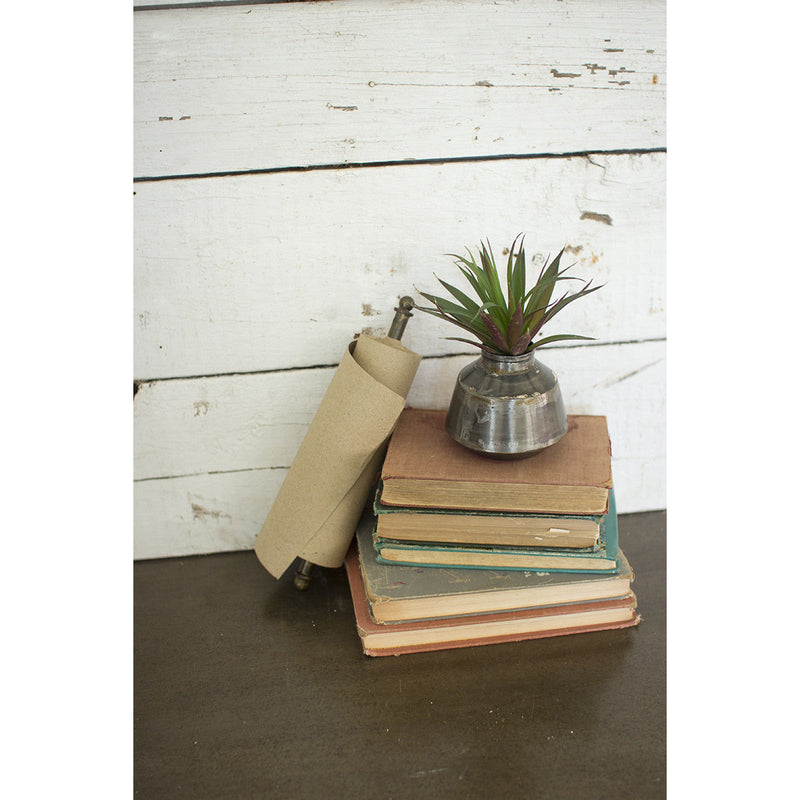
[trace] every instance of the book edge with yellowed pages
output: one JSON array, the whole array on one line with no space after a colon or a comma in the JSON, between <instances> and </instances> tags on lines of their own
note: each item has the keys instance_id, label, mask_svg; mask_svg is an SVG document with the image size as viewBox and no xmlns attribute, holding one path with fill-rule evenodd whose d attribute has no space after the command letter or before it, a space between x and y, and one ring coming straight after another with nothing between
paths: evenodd
<instances>
[{"instance_id":1,"label":"book edge with yellowed pages","mask_svg":"<svg viewBox=\"0 0 800 800\"><path fill-rule=\"evenodd\" d=\"M632 591L619 597L555 606L384 624L375 621L365 589L357 550L355 543L346 559L345 564L353 602L357 631L364 653L371 656L396 655L525 640L630 627L637 625L641 618L636 609L637 601Z\"/></svg>"},{"instance_id":2,"label":"book edge with yellowed pages","mask_svg":"<svg viewBox=\"0 0 800 800\"><path fill-rule=\"evenodd\" d=\"M605 515L576 515L458 509L402 507L388 505L381 502L383 484L379 484L373 504L373 509L377 516L377 533L381 538L401 541L453 543L484 545L553 547L582 549L596 547Z\"/></svg>"},{"instance_id":3,"label":"book edge with yellowed pages","mask_svg":"<svg viewBox=\"0 0 800 800\"><path fill-rule=\"evenodd\" d=\"M460 569L534 570L577 572L611 573L617 570L618 546L618 530L615 497L612 489L609 500L609 512L601 518L599 540L595 547L580 550L525 546L479 545L457 542L414 542L393 540L380 536L377 530L372 535L377 562L403 565Z\"/></svg>"},{"instance_id":4,"label":"book edge with yellowed pages","mask_svg":"<svg viewBox=\"0 0 800 800\"><path fill-rule=\"evenodd\" d=\"M380 563L439 568L466 569L540 570L567 572L591 572L604 574L615 572L618 566L616 558L599 557L574 553L567 555L554 552L542 553L513 552L507 548L469 548L450 545L418 544L388 540L375 537L374 542L377 558Z\"/></svg>"},{"instance_id":5,"label":"book edge with yellowed pages","mask_svg":"<svg viewBox=\"0 0 800 800\"><path fill-rule=\"evenodd\" d=\"M506 484L488 487L485 483L452 479L428 480L394 477L384 477L383 503L399 506L431 508L561 514L590 515L606 513L609 491L608 487L554 486L534 486L526 484ZM492 494L485 494L489 487Z\"/></svg>"}]
</instances>

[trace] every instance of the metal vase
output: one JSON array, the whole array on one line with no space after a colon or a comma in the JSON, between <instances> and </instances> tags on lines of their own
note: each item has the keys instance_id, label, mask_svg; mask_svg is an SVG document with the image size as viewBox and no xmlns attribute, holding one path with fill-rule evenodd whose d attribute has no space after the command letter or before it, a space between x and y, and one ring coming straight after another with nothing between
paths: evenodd
<instances>
[{"instance_id":1,"label":"metal vase","mask_svg":"<svg viewBox=\"0 0 800 800\"><path fill-rule=\"evenodd\" d=\"M468 365L458 374L445 423L447 432L456 442L480 454L498 458L520 458L530 456L558 442L567 432L567 418L563 398L556 374L535 357L535 351L516 356L491 354L484 351L478 359Z\"/></svg>"}]
</instances>

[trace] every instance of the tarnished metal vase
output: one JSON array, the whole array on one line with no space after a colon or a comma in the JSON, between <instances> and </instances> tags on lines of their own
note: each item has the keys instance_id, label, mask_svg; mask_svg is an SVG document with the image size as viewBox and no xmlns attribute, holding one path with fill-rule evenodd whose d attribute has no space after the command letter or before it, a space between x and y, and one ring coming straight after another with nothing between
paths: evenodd
<instances>
[{"instance_id":1,"label":"tarnished metal vase","mask_svg":"<svg viewBox=\"0 0 800 800\"><path fill-rule=\"evenodd\" d=\"M484 455L500 458L520 458L530 456L559 441L567 432L567 418L563 398L556 374L535 357L535 351L516 356L496 355L483 352L479 358L468 365L459 373L450 403L445 425L450 436L461 445Z\"/></svg>"}]
</instances>

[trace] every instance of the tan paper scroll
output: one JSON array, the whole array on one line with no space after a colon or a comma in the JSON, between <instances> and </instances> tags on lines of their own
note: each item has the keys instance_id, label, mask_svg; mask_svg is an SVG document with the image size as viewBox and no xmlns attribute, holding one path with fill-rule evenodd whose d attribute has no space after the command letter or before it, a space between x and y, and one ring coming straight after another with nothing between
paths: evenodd
<instances>
[{"instance_id":1,"label":"tan paper scroll","mask_svg":"<svg viewBox=\"0 0 800 800\"><path fill-rule=\"evenodd\" d=\"M364 334L348 347L302 443L256 541L255 552L264 567L275 577L280 577L297 557L325 567L337 567L342 564L383 457L386 443L398 419L421 358L393 339L380 339Z\"/></svg>"}]
</instances>

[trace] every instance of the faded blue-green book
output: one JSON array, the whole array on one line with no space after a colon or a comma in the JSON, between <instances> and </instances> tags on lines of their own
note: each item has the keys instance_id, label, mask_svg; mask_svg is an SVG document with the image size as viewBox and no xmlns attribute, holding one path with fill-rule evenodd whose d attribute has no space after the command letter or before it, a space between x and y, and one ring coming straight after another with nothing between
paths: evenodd
<instances>
[{"instance_id":1,"label":"faded blue-green book","mask_svg":"<svg viewBox=\"0 0 800 800\"><path fill-rule=\"evenodd\" d=\"M425 567L517 570L557 572L586 572L611 574L617 570L619 554L617 516L614 494L611 490L609 497L609 510L600 520L598 540L593 547L581 548L549 548L518 546L480 545L449 542L421 542L391 539L380 535L377 525L373 535L373 544L378 563Z\"/></svg>"}]
</instances>

